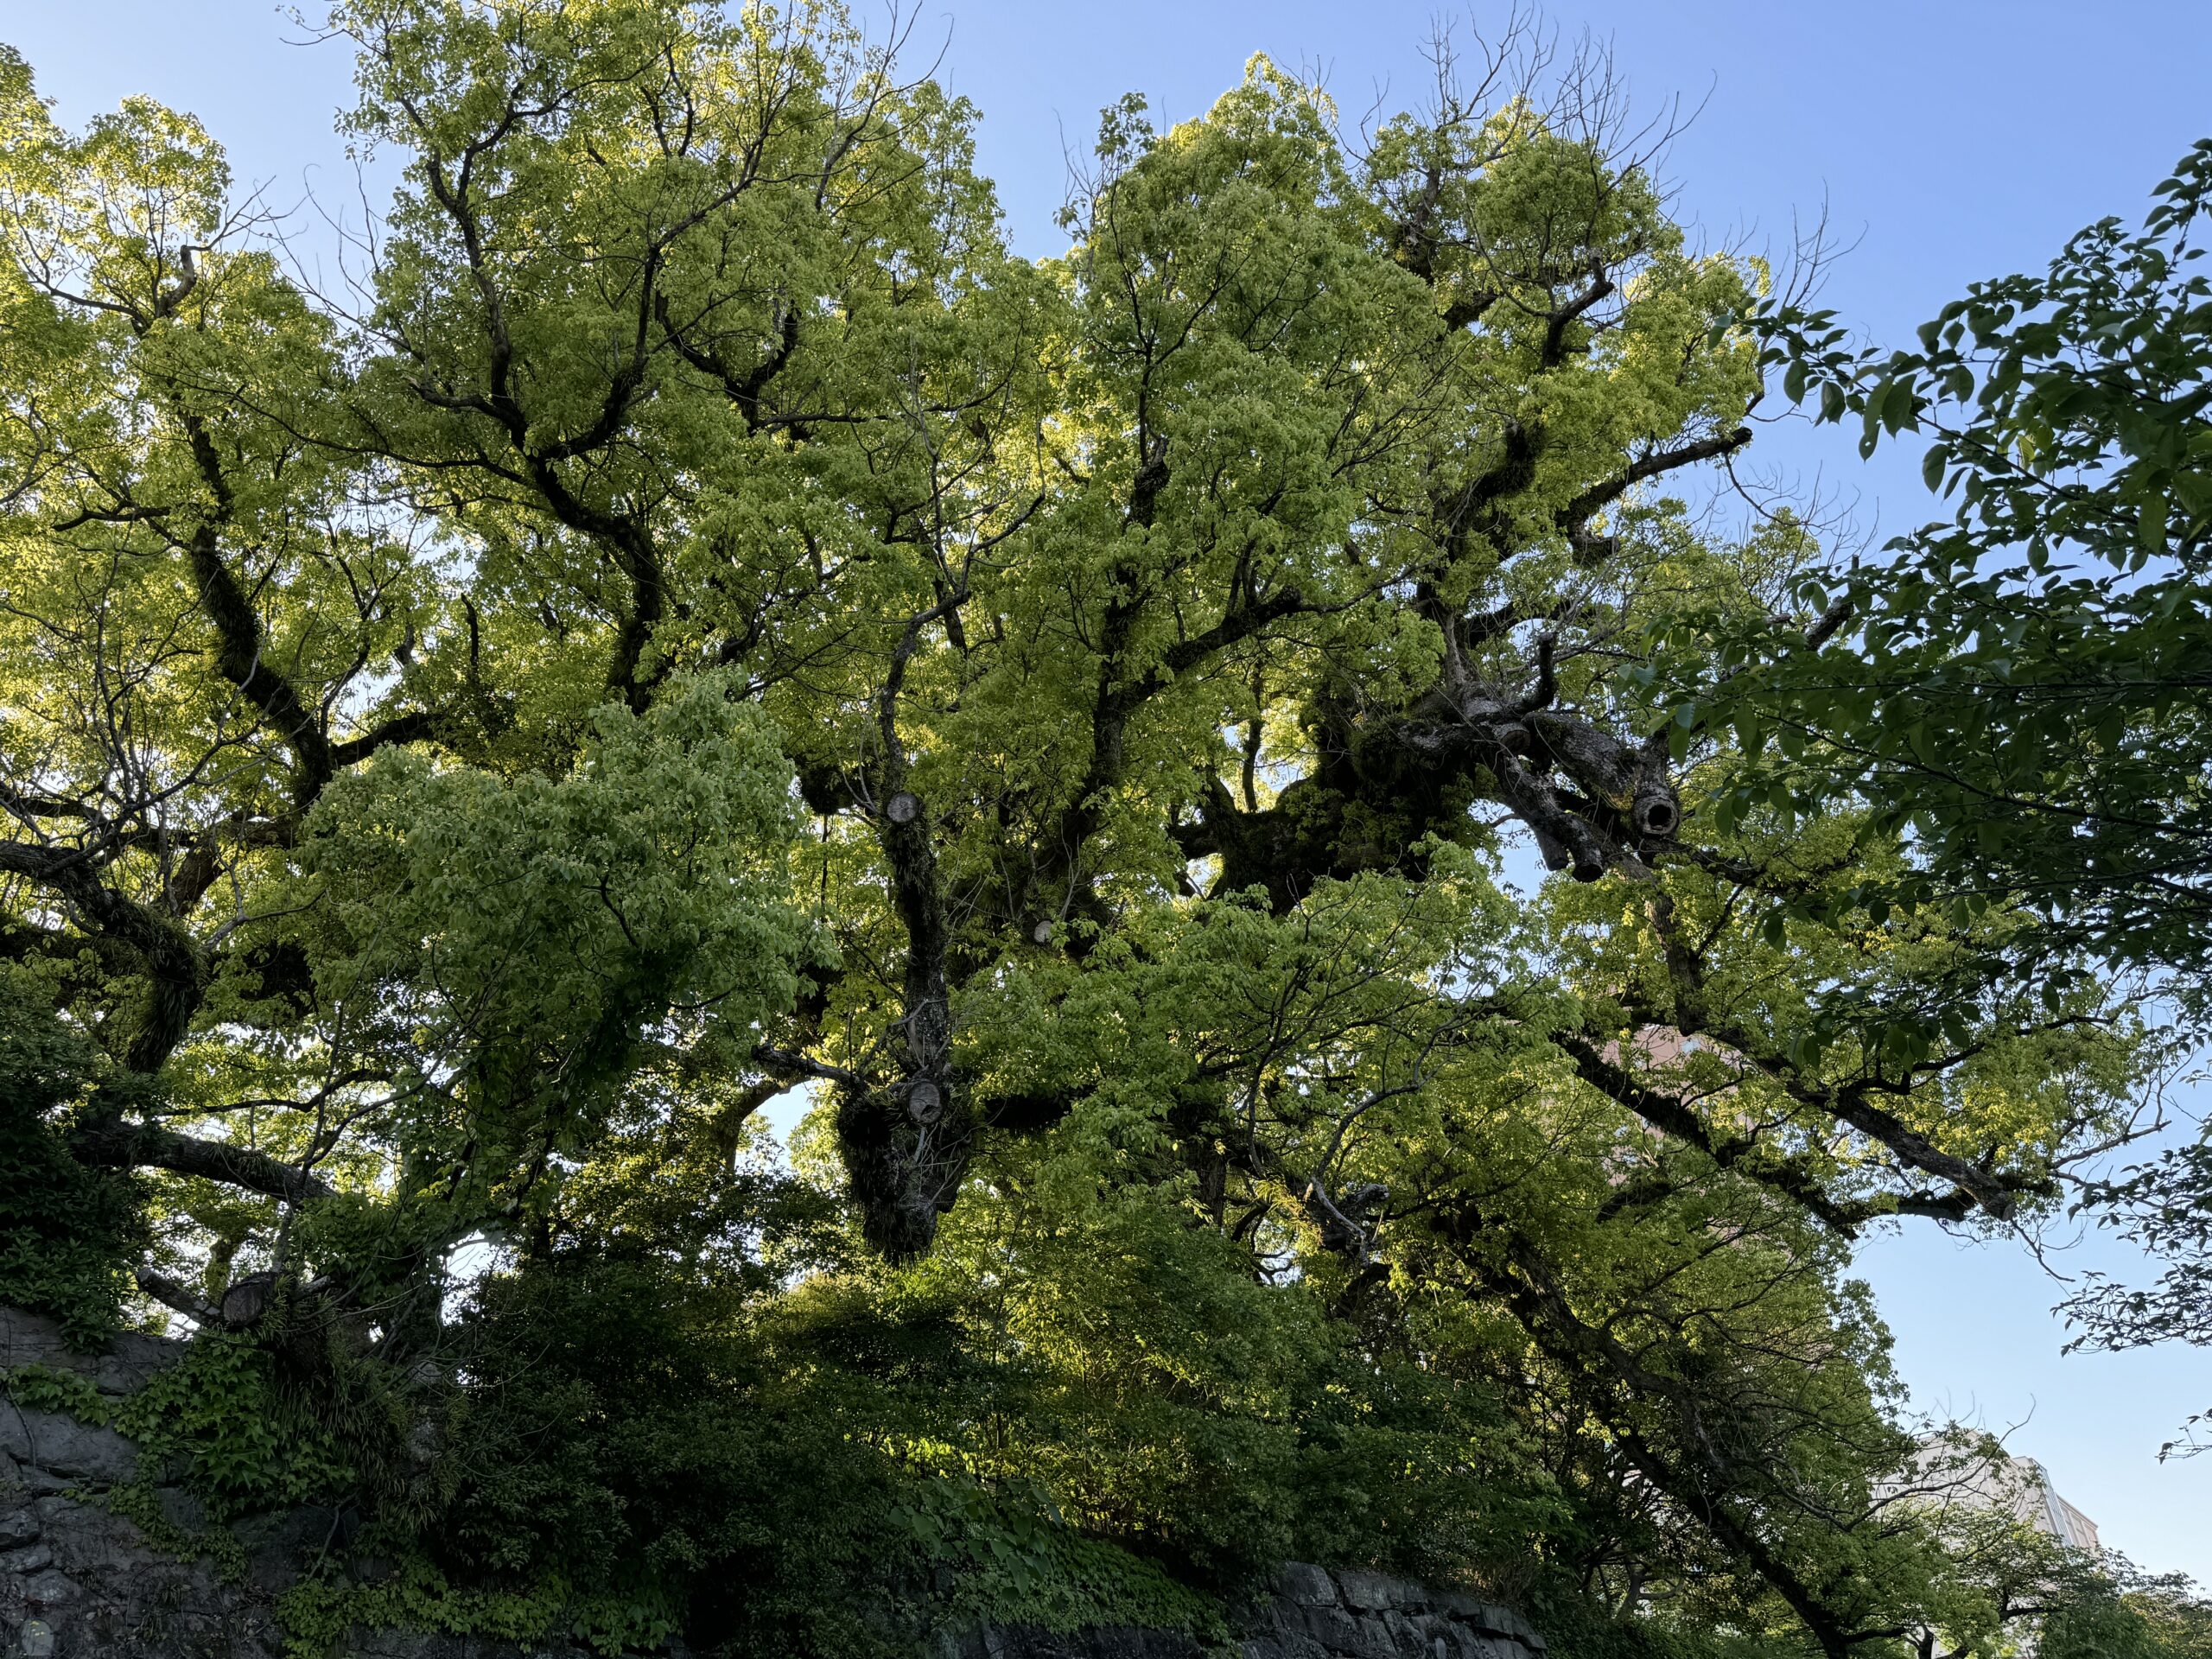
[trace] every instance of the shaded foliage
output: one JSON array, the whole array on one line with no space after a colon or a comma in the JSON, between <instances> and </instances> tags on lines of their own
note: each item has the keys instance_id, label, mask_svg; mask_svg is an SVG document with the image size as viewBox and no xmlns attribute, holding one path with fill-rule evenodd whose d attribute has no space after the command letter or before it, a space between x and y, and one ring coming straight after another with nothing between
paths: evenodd
<instances>
[{"instance_id":1,"label":"shaded foliage","mask_svg":"<svg viewBox=\"0 0 2212 1659\"><path fill-rule=\"evenodd\" d=\"M10 982L0 980L0 1282L10 1304L56 1317L72 1341L91 1348L121 1326L123 1306L130 1290L130 1263L149 1240L140 1198L127 1175L86 1167L70 1155L66 1139L66 1116L84 1103L105 1072L98 1052Z\"/></svg>"}]
</instances>

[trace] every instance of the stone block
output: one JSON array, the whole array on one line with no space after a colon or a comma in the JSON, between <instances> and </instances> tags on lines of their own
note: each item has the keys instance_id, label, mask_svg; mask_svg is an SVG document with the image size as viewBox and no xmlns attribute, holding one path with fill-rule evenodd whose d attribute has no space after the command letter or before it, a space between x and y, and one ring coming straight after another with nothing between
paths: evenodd
<instances>
[{"instance_id":1,"label":"stone block","mask_svg":"<svg viewBox=\"0 0 2212 1659\"><path fill-rule=\"evenodd\" d=\"M12 1549L36 1540L41 1533L41 1522L35 1509L27 1503L0 1515L0 1549Z\"/></svg>"},{"instance_id":2,"label":"stone block","mask_svg":"<svg viewBox=\"0 0 2212 1659\"><path fill-rule=\"evenodd\" d=\"M121 1395L135 1392L156 1374L179 1362L188 1344L181 1340L135 1332L119 1333L100 1354L85 1354L72 1349L63 1338L59 1324L45 1316L0 1306L0 1371L35 1365L83 1376L105 1395Z\"/></svg>"},{"instance_id":3,"label":"stone block","mask_svg":"<svg viewBox=\"0 0 2212 1659\"><path fill-rule=\"evenodd\" d=\"M127 1520L96 1505L76 1502L65 1496L48 1496L38 1500L43 1543L52 1548L60 1569L92 1584L104 1584L143 1572L151 1560L138 1528Z\"/></svg>"},{"instance_id":4,"label":"stone block","mask_svg":"<svg viewBox=\"0 0 2212 1659\"><path fill-rule=\"evenodd\" d=\"M1338 1601L1337 1590L1328 1573L1318 1567L1307 1563L1285 1563L1278 1577L1275 1593L1281 1599L1300 1606L1335 1606Z\"/></svg>"},{"instance_id":5,"label":"stone block","mask_svg":"<svg viewBox=\"0 0 2212 1659\"><path fill-rule=\"evenodd\" d=\"M1471 1601L1463 1611L1457 1611L1457 1617L1479 1631L1492 1635L1507 1637L1527 1645L1535 1637L1535 1631L1521 1616L1510 1609L1486 1601Z\"/></svg>"},{"instance_id":6,"label":"stone block","mask_svg":"<svg viewBox=\"0 0 2212 1659\"><path fill-rule=\"evenodd\" d=\"M1300 1610L1300 1624L1303 1632L1326 1649L1334 1652L1357 1637L1357 1622L1356 1616L1339 1607L1308 1607Z\"/></svg>"},{"instance_id":7,"label":"stone block","mask_svg":"<svg viewBox=\"0 0 2212 1659\"><path fill-rule=\"evenodd\" d=\"M139 1332L124 1332L116 1337L108 1351L92 1361L88 1374L104 1394L120 1395L136 1392L156 1375L178 1363L188 1345L183 1341Z\"/></svg>"},{"instance_id":8,"label":"stone block","mask_svg":"<svg viewBox=\"0 0 2212 1659\"><path fill-rule=\"evenodd\" d=\"M87 1363L85 1357L74 1354L63 1339L58 1324L48 1317L0 1306L0 1370L13 1370L32 1365L74 1370Z\"/></svg>"},{"instance_id":9,"label":"stone block","mask_svg":"<svg viewBox=\"0 0 2212 1659\"><path fill-rule=\"evenodd\" d=\"M1417 1647L1414 1649L1426 1659L1458 1659L1457 1641L1461 1632L1459 1628L1440 1618L1424 1617L1418 1621Z\"/></svg>"},{"instance_id":10,"label":"stone block","mask_svg":"<svg viewBox=\"0 0 2212 1659\"><path fill-rule=\"evenodd\" d=\"M1377 1621L1392 1643L1392 1652L1407 1659L1428 1659L1434 1650L1434 1643L1444 1622L1425 1611L1393 1610L1380 1615Z\"/></svg>"},{"instance_id":11,"label":"stone block","mask_svg":"<svg viewBox=\"0 0 2212 1659\"><path fill-rule=\"evenodd\" d=\"M1421 1599L1418 1588L1402 1580L1379 1573L1348 1568L1336 1575L1345 1605L1363 1611L1377 1612L1404 1606Z\"/></svg>"},{"instance_id":12,"label":"stone block","mask_svg":"<svg viewBox=\"0 0 2212 1659\"><path fill-rule=\"evenodd\" d=\"M1315 1608L1306 1610L1306 1630L1329 1654L1345 1659L1398 1659L1399 1648L1389 1630L1378 1618L1363 1617L1341 1608Z\"/></svg>"},{"instance_id":13,"label":"stone block","mask_svg":"<svg viewBox=\"0 0 2212 1659\"><path fill-rule=\"evenodd\" d=\"M952 1649L964 1659L1201 1659L1201 1650L1194 1640L1183 1632L1129 1627L1096 1627L1072 1632L1057 1632L1028 1626L982 1626L965 1633Z\"/></svg>"},{"instance_id":14,"label":"stone block","mask_svg":"<svg viewBox=\"0 0 2212 1659\"><path fill-rule=\"evenodd\" d=\"M73 1480L111 1484L130 1480L137 1470L137 1451L132 1443L112 1429L85 1424L65 1414L30 1409L0 1404L0 1448L17 1461Z\"/></svg>"},{"instance_id":15,"label":"stone block","mask_svg":"<svg viewBox=\"0 0 2212 1659\"><path fill-rule=\"evenodd\" d=\"M26 1605L42 1612L74 1606L85 1598L81 1586L59 1571L49 1568L31 1576L23 1583L23 1595Z\"/></svg>"}]
</instances>

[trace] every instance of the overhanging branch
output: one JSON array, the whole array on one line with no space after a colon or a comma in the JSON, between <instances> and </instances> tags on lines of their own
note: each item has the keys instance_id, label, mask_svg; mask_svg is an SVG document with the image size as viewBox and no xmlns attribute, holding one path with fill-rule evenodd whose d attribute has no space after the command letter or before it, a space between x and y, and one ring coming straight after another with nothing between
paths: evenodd
<instances>
[{"instance_id":1,"label":"overhanging branch","mask_svg":"<svg viewBox=\"0 0 2212 1659\"><path fill-rule=\"evenodd\" d=\"M298 1205L334 1196L334 1188L309 1171L250 1147L188 1135L111 1115L81 1122L68 1135L69 1151L80 1162L91 1166L125 1169L157 1168L235 1186Z\"/></svg>"}]
</instances>

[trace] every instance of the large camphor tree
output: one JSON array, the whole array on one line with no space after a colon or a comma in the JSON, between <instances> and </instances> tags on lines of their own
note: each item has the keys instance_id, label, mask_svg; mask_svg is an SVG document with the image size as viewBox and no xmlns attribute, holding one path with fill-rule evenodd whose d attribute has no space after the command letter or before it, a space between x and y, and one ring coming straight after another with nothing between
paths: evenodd
<instances>
[{"instance_id":1,"label":"large camphor tree","mask_svg":"<svg viewBox=\"0 0 2212 1659\"><path fill-rule=\"evenodd\" d=\"M1688 245L1594 77L1441 86L1431 109L1347 136L1322 94L1262 60L1203 118L1160 132L1134 100L1109 111L1055 258L1010 255L963 103L894 70L826 10L723 12L661 0L360 0L330 19L359 53L354 139L404 166L345 284L308 285L194 121L143 101L65 132L12 57L0 70L0 764L8 1133L40 1181L9 1199L10 1294L96 1327L126 1294L300 1356L302 1332L409 1404L497 1385L496 1349L455 1370L454 1249L497 1246L484 1306L626 1249L784 1354L799 1308L961 1284L976 1376L1042 1376L1020 1432L978 1393L869 1445L1046 1488L1075 1525L1188 1562L1273 1547L1452 1567L1507 1535L1593 1592L1842 1654L1905 1640L1956 1588L1893 1480L1910 1452L1848 1243L1882 1218L2000 1227L2061 1205L2070 1170L2126 1132L2134 1051L2095 983L2006 965L2012 906L1891 913L1872 899L1907 853L1864 806L1744 800L1732 732L1676 707L1656 651L1726 616L1827 639L1841 618L1787 612L1812 540L1788 519L1727 537L1669 494L1751 441L1764 266ZM745 1152L754 1113L797 1084L820 1103L804 1153L836 1271L798 1267ZM1346 1487L1357 1433L1457 1389L1491 1414ZM696 1530L636 1569L657 1595L725 1548ZM1290 1498L1203 1506L1295 1466L1316 1522L1290 1529ZM1527 1504L1484 1545L1456 1491L1512 1489ZM1505 880L1524 847L1554 874L1529 893ZM1314 1452L1309 1424L1333 1412L1354 1438ZM572 1297L575 1328L631 1328Z\"/></svg>"}]
</instances>

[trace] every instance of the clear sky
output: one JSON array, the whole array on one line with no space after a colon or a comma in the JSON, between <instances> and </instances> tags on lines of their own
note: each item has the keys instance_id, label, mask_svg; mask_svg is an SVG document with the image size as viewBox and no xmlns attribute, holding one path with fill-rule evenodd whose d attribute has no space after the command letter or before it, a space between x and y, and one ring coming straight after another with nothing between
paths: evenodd
<instances>
[{"instance_id":1,"label":"clear sky","mask_svg":"<svg viewBox=\"0 0 2212 1659\"><path fill-rule=\"evenodd\" d=\"M2109 0L2097 7L2016 0L1556 0L1550 20L1569 40L1586 29L1610 47L1642 110L1656 116L1677 93L1698 115L1667 159L1681 214L1708 240L1788 250L1793 220L1827 210L1853 251L1834 267L1823 297L1874 340L1896 343L1972 279L2043 264L2070 232L2106 214L2139 215L2153 185L2212 120L2212 6L2202 0ZM2200 1350L2060 1357L2066 1332L2048 1311L2064 1289L2017 1244L1961 1245L1926 1230L1871 1243L1860 1256L1897 1338L1896 1359L1919 1405L2018 1429L2012 1445L2047 1465L2060 1491L2141 1565L2212 1577L2212 1458L2158 1465L2156 1449L2191 1412L2212 1407L2212 1356ZM1433 0L1126 0L1093 8L1038 0L923 0L911 59L942 58L942 73L982 108L982 163L999 181L1015 245L1032 254L1052 251L1068 151L1085 151L1098 108L1134 88L1171 120L1200 112L1255 50L1321 71L1346 115L1419 98L1427 72L1419 52L1440 13ZM260 0L0 0L0 37L25 53L72 124L137 91L197 112L229 146L241 179L270 183L272 201L350 192L353 177L330 119L349 96L350 60L338 47L287 46L302 33ZM1884 537L1932 514L1909 454L1862 468L1847 439L1780 426L1753 446L1780 480L1845 491L1861 531ZM2137 1267L2108 1243L2052 1255L2058 1271Z\"/></svg>"}]
</instances>

